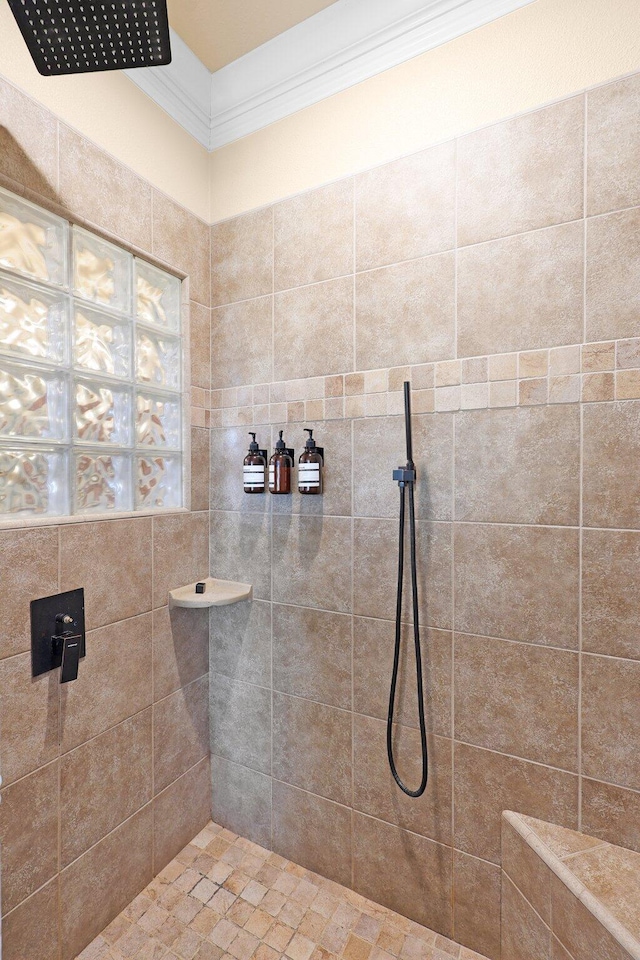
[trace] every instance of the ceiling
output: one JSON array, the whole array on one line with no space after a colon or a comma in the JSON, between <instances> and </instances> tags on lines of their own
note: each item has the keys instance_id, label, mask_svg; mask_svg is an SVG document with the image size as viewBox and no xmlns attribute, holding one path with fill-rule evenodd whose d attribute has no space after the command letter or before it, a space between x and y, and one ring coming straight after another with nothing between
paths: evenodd
<instances>
[{"instance_id":1,"label":"ceiling","mask_svg":"<svg viewBox=\"0 0 640 960\"><path fill-rule=\"evenodd\" d=\"M169 19L172 27L210 71L214 72L290 28L333 4L336 0L168 0Z\"/></svg>"}]
</instances>

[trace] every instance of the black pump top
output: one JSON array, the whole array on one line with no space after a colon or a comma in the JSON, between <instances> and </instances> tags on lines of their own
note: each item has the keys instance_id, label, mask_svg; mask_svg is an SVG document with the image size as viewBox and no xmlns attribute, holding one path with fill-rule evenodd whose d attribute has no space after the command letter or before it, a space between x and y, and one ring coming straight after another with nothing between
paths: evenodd
<instances>
[{"instance_id":1,"label":"black pump top","mask_svg":"<svg viewBox=\"0 0 640 960\"><path fill-rule=\"evenodd\" d=\"M309 428L304 428L304 432L308 432L309 436L305 444L305 448L311 450L316 448L316 443L313 437L313 430Z\"/></svg>"},{"instance_id":2,"label":"black pump top","mask_svg":"<svg viewBox=\"0 0 640 960\"><path fill-rule=\"evenodd\" d=\"M256 432L249 432L249 434L253 439L249 446L249 453L259 453L259 445L256 441Z\"/></svg>"},{"instance_id":3,"label":"black pump top","mask_svg":"<svg viewBox=\"0 0 640 960\"><path fill-rule=\"evenodd\" d=\"M283 438L283 430L279 430L279 439L276 443L276 450L286 450L286 444Z\"/></svg>"}]
</instances>

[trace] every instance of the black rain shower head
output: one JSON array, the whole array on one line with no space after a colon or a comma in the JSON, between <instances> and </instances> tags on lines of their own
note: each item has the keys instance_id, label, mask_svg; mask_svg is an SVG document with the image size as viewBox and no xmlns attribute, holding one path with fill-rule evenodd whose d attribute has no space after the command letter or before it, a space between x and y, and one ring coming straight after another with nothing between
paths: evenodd
<instances>
[{"instance_id":1,"label":"black rain shower head","mask_svg":"<svg viewBox=\"0 0 640 960\"><path fill-rule=\"evenodd\" d=\"M171 62L171 55L166 0L52 0L7 0L39 73L46 76L58 76L71 74L164 65Z\"/></svg>"}]
</instances>

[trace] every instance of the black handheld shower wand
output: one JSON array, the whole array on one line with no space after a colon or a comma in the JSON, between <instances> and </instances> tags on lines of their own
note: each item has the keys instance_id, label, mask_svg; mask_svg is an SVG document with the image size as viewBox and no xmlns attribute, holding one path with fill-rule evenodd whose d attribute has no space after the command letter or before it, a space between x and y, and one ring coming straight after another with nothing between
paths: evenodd
<instances>
[{"instance_id":1,"label":"black handheld shower wand","mask_svg":"<svg viewBox=\"0 0 640 960\"><path fill-rule=\"evenodd\" d=\"M387 750L390 768L395 781L405 794L414 798L420 797L426 789L428 778L428 757L420 641L416 551L416 537L414 493L416 474L412 451L410 382L404 382L405 421L407 460L406 466L393 471L393 479L399 483L400 496L399 543L395 643L387 725ZM393 721L400 656L402 623L404 556L405 501L407 489L409 494L409 526L413 624L417 682L418 707L422 757L422 775L420 786L415 790L409 789L401 780L396 767L393 754Z\"/></svg>"}]
</instances>

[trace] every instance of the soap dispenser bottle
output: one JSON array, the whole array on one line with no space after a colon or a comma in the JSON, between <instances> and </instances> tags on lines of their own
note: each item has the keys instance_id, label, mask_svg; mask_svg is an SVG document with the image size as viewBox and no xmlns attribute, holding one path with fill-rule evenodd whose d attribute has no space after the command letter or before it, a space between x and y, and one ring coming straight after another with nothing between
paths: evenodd
<instances>
[{"instance_id":1,"label":"soap dispenser bottle","mask_svg":"<svg viewBox=\"0 0 640 960\"><path fill-rule=\"evenodd\" d=\"M244 458L243 467L244 492L248 494L264 494L266 485L266 458L263 452L259 450L259 445L256 441L256 433L248 433L252 438L247 456Z\"/></svg>"},{"instance_id":2,"label":"soap dispenser bottle","mask_svg":"<svg viewBox=\"0 0 640 960\"><path fill-rule=\"evenodd\" d=\"M285 443L283 439L283 431L279 430L279 439L276 443L276 449L269 462L269 491L273 494L291 494L291 475L293 467L293 460L288 451Z\"/></svg>"},{"instance_id":3,"label":"soap dispenser bottle","mask_svg":"<svg viewBox=\"0 0 640 960\"><path fill-rule=\"evenodd\" d=\"M321 495L323 490L323 468L324 464L322 448L318 448L313 437L313 429L304 428L309 435L298 463L298 489L300 494L311 495Z\"/></svg>"}]
</instances>

